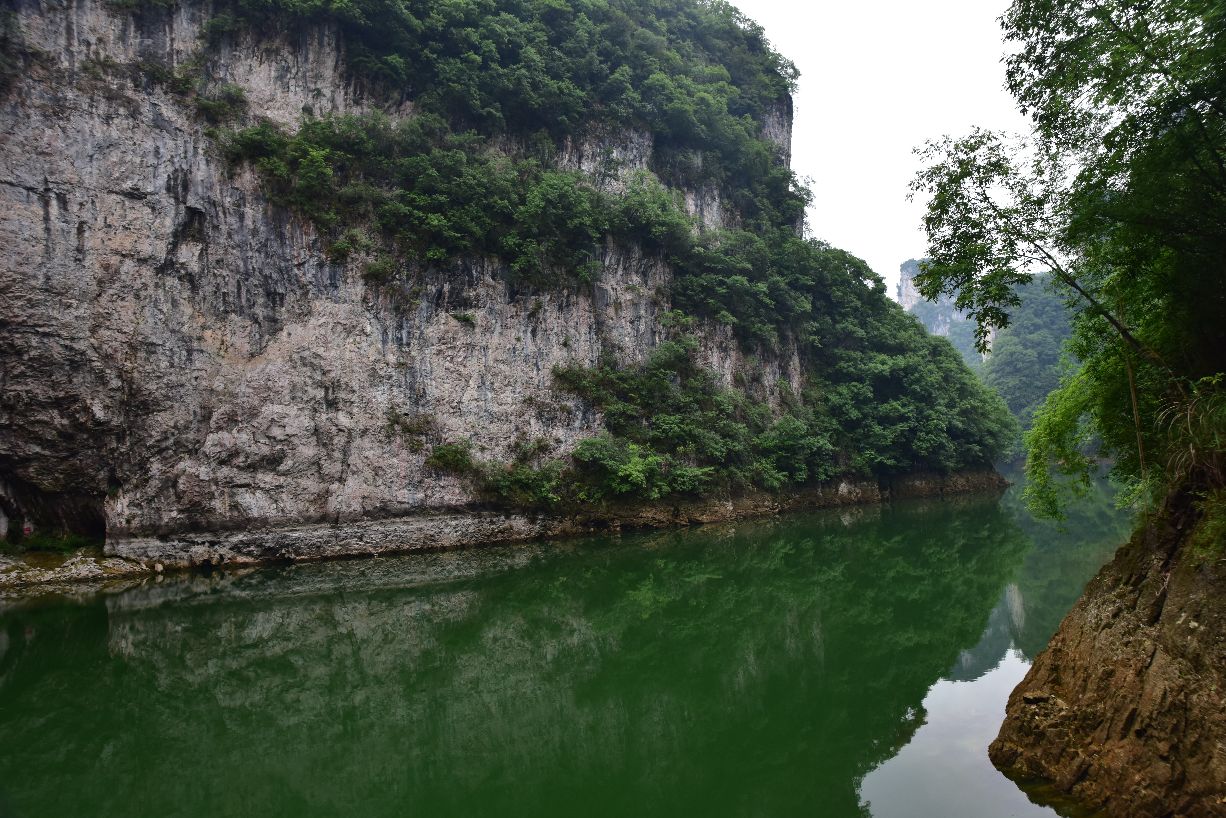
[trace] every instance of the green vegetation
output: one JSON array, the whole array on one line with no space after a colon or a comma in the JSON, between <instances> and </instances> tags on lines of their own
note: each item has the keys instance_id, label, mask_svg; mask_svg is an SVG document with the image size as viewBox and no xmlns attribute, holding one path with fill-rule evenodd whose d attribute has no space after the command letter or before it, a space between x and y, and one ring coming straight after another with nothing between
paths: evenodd
<instances>
[{"instance_id":1,"label":"green vegetation","mask_svg":"<svg viewBox=\"0 0 1226 818\"><path fill-rule=\"evenodd\" d=\"M558 386L602 410L608 433L580 441L569 465L553 459L540 463L540 448L522 448L512 464L475 462L467 444L450 443L436 446L426 462L430 467L474 478L480 494L495 504L533 508L592 503L647 501L758 489L770 491L844 476L883 477L924 468L948 471L990 464L1011 442L1017 431L1002 402L965 369L947 341L926 337L919 327L895 310L889 311L902 335L894 349L844 350L829 379L814 382L801 396L794 396L781 416L739 390L725 389L695 360L696 342L687 336L660 344L640 367L619 367L609 360L594 368L570 367L554 370Z\"/></svg>"},{"instance_id":2,"label":"green vegetation","mask_svg":"<svg viewBox=\"0 0 1226 818\"><path fill-rule=\"evenodd\" d=\"M552 0L350 0L344 3L292 0L233 0L219 4L202 32L205 47L214 47L233 32L248 29L258 32L335 23L345 39L348 67L371 91L389 100L412 99L417 113L447 126L453 134L512 135L530 153L534 147L549 150L569 137L630 127L651 131L655 147L653 169L670 183L709 184L723 189L750 227L798 223L805 199L775 147L761 136L763 116L787 109L796 69L769 47L757 25L722 0L623 0L615 4L600 0L559 3ZM125 7L165 8L166 0L134 0Z\"/></svg>"},{"instance_id":3,"label":"green vegetation","mask_svg":"<svg viewBox=\"0 0 1226 818\"><path fill-rule=\"evenodd\" d=\"M1201 515L1201 520L1189 540L1193 554L1205 562L1221 557L1226 550L1226 489L1218 488L1203 494L1198 502L1198 510Z\"/></svg>"},{"instance_id":4,"label":"green vegetation","mask_svg":"<svg viewBox=\"0 0 1226 818\"><path fill-rule=\"evenodd\" d=\"M981 356L976 344L976 322L958 309L949 295L943 294L935 301L921 300L908 309L930 333L945 336L988 387L1001 396L1023 431L1029 430L1035 413L1049 394L1060 385L1060 379L1068 367L1064 347L1071 334L1069 315L1065 300L1052 285L1047 276L1039 275L1035 280L1017 287L1019 302L1011 311L1009 325L995 332L988 356ZM920 261L911 260L902 265L903 283L919 274Z\"/></svg>"},{"instance_id":5,"label":"green vegetation","mask_svg":"<svg viewBox=\"0 0 1226 818\"><path fill-rule=\"evenodd\" d=\"M602 410L609 434L582 441L574 454L581 480L581 499L595 501L625 497L650 501L672 495L696 495L715 487L724 488L758 485L776 488L787 482L801 482L809 476L804 461L811 452L814 459L822 458L815 441L802 442L803 430L790 414L773 423L768 407L750 400L744 393L721 388L710 373L695 364L692 338L662 343L642 366L622 369L609 362L592 369L572 368L554 370L560 386ZM795 433L794 445L806 448L798 462L778 464L760 442L771 429L778 438L782 427ZM777 447L781 456L788 445L780 442Z\"/></svg>"},{"instance_id":6,"label":"green vegetation","mask_svg":"<svg viewBox=\"0 0 1226 818\"><path fill-rule=\"evenodd\" d=\"M204 28L207 47L241 28L267 29L334 21L343 31L350 69L389 100L412 98L416 116L396 123L379 116L309 118L294 135L261 123L233 135L226 143L232 160L254 162L272 199L309 217L330 240L329 257L342 262L353 252L349 232L369 228L387 253L435 267L472 254L501 258L515 284L536 288L590 282L596 273L607 238L635 243L670 260L683 280L674 296L678 307L732 323L743 341L773 343L781 334L806 332L811 282L805 268L813 249L795 236L808 196L760 129L766 114L786 112L796 71L766 44L761 29L724 1L634 0L613 5L600 0L562 4L546 0L448 0L444 2L357 0L342 5L281 0L251 0L222 6ZM618 197L601 196L591 179L550 168L562 141L629 129L647 130L654 137L651 171ZM667 185L715 186L741 226L700 236L673 193ZM211 119L231 117L239 101L201 95L196 104ZM378 285L413 270L378 261L367 265L367 279ZM518 158L492 149L494 138Z\"/></svg>"},{"instance_id":7,"label":"green vegetation","mask_svg":"<svg viewBox=\"0 0 1226 818\"><path fill-rule=\"evenodd\" d=\"M515 160L487 149L484 139L471 133L456 136L439 118L425 115L394 122L378 114L307 120L296 134L287 135L264 123L233 134L226 145L233 160L254 162L270 198L311 218L327 234L336 235L327 252L339 262L356 252L370 252L376 244L359 226L371 226L387 247L399 256L435 265L473 254L502 257L518 283L543 287L578 279L590 281L597 267L602 240L614 220L630 229L634 214L620 214L579 174L547 169L537 159ZM367 279L377 283L389 281L397 274L391 258L367 264ZM636 207L637 197L630 195L627 206Z\"/></svg>"},{"instance_id":8,"label":"green vegetation","mask_svg":"<svg viewBox=\"0 0 1226 818\"><path fill-rule=\"evenodd\" d=\"M675 306L734 325L742 341L774 344L781 336L809 333L815 299L831 284L832 266L854 266L826 245L798 238L793 227L803 209L803 196L790 201L785 224L700 232L675 194L646 173L635 177L622 195L603 194L582 174L550 169L537 158L513 159L489 149L486 139L471 133L456 135L439 118L425 115L395 122L375 114L310 119L292 136L263 123L232 134L226 143L231 160L255 163L271 200L309 216L332 240L327 253L335 260L345 260L355 251L371 252L375 244L361 226L369 226L391 253L427 264L445 264L472 253L502 258L514 283L537 288L592 281L598 270L606 238L634 244L669 261L678 276ZM366 265L366 278L373 283L388 283L401 271L389 257ZM869 271L853 270L860 279L871 282L877 278Z\"/></svg>"},{"instance_id":9,"label":"green vegetation","mask_svg":"<svg viewBox=\"0 0 1226 818\"><path fill-rule=\"evenodd\" d=\"M461 475L466 475L473 472L476 468L476 464L472 457L470 443L447 443L435 446L425 462L426 467L441 471Z\"/></svg>"},{"instance_id":10,"label":"green vegetation","mask_svg":"<svg viewBox=\"0 0 1226 818\"><path fill-rule=\"evenodd\" d=\"M17 555L28 553L42 553L68 555L78 550L102 545L100 538L93 538L71 533L67 534L37 532L14 540L0 539L0 554Z\"/></svg>"},{"instance_id":11,"label":"green vegetation","mask_svg":"<svg viewBox=\"0 0 1226 818\"><path fill-rule=\"evenodd\" d=\"M983 362L981 373L984 382L1001 396L1024 430L1031 427L1035 413L1042 405L1048 394L1058 387L1063 369L1063 348L1071 333L1068 310L1064 298L1057 294L1043 277L1017 287L1020 302L1012 312L1010 324L996 333L990 356Z\"/></svg>"},{"instance_id":12,"label":"green vegetation","mask_svg":"<svg viewBox=\"0 0 1226 818\"><path fill-rule=\"evenodd\" d=\"M929 336L894 304L865 304L859 319L846 318L845 327L854 326L857 319L865 337L858 343L845 343L826 351L829 363L813 386L814 410L833 421L832 442L837 451L845 453L846 464L857 473L899 473L927 466L945 472L992 463L1010 448L1017 435L1016 423L1001 400L972 374L946 339Z\"/></svg>"},{"instance_id":13,"label":"green vegetation","mask_svg":"<svg viewBox=\"0 0 1226 818\"><path fill-rule=\"evenodd\" d=\"M345 37L350 71L389 96L413 98L417 110L454 124L457 132L510 133L556 141L590 126L641 124L656 135L666 166L676 173L711 180L747 198L778 185L785 194L793 179L785 167L763 173L774 154L758 134L762 116L785 100L795 79L795 69L768 46L759 27L726 2L677 0L581 0L563 3L547 0L350 0L344 3L295 0L244 0L221 4L206 33L213 41L245 25L257 31L334 21Z\"/></svg>"},{"instance_id":14,"label":"green vegetation","mask_svg":"<svg viewBox=\"0 0 1226 818\"><path fill-rule=\"evenodd\" d=\"M210 123L221 123L233 119L246 110L247 104L245 93L242 87L232 84L224 84L212 95L198 94L194 97L193 101L199 114Z\"/></svg>"},{"instance_id":15,"label":"green vegetation","mask_svg":"<svg viewBox=\"0 0 1226 818\"><path fill-rule=\"evenodd\" d=\"M407 444L410 451L419 452L424 449L427 438L435 435L437 428L436 422L432 416L416 413L406 414L394 409L388 412L387 423L387 429L390 434L402 438Z\"/></svg>"},{"instance_id":16,"label":"green vegetation","mask_svg":"<svg viewBox=\"0 0 1226 818\"><path fill-rule=\"evenodd\" d=\"M1081 364L1034 414L1027 440L1030 501L1042 512L1059 513L1061 475L1084 486L1094 464L1081 450L1089 433L1099 437L1117 472L1139 493L1177 487L1210 493L1226 481L1226 382L1226 227L1219 217L1226 207L1226 20L1218 3L1201 0L1158 0L1143 7L1117 0L1087 6L1051 0L1016 0L1002 20L1006 36L1017 47L1007 59L1009 87L1034 123L1031 138L1020 146L984 130L930 144L923 154L932 164L916 178L915 189L928 195L929 262L917 282L926 298L949 294L977 320L980 343L990 327L1008 327L1020 300L1018 289L1044 270L1073 307L1071 353Z\"/></svg>"},{"instance_id":17,"label":"green vegetation","mask_svg":"<svg viewBox=\"0 0 1226 818\"><path fill-rule=\"evenodd\" d=\"M909 307L908 312L917 318L931 334L945 336L963 358L969 368L978 372L984 360L975 343L975 322L954 306L953 301L948 295L942 295L934 301L921 300ZM919 260L912 259L903 263L900 268L899 298L903 296L903 288L920 273Z\"/></svg>"},{"instance_id":18,"label":"green vegetation","mask_svg":"<svg viewBox=\"0 0 1226 818\"><path fill-rule=\"evenodd\" d=\"M560 460L552 459L542 461L546 447L541 441L517 444L514 459L509 463L476 460L473 456L471 442L458 442L435 445L424 463L428 467L470 480L481 499L492 505L522 511L536 511L553 510L563 504L570 504L579 499L572 486L565 485L574 476L567 464Z\"/></svg>"},{"instance_id":19,"label":"green vegetation","mask_svg":"<svg viewBox=\"0 0 1226 818\"><path fill-rule=\"evenodd\" d=\"M139 74L152 83L163 87L172 94L185 97L193 93L197 86L201 65L198 60L189 60L175 67L156 59L144 59L135 63L133 67Z\"/></svg>"},{"instance_id":20,"label":"green vegetation","mask_svg":"<svg viewBox=\"0 0 1226 818\"><path fill-rule=\"evenodd\" d=\"M925 300L914 305L909 312L919 320L929 332L947 338L962 357L967 366L976 371L982 366L984 360L976 346L974 334L974 323L965 319L949 303L936 303Z\"/></svg>"}]
</instances>

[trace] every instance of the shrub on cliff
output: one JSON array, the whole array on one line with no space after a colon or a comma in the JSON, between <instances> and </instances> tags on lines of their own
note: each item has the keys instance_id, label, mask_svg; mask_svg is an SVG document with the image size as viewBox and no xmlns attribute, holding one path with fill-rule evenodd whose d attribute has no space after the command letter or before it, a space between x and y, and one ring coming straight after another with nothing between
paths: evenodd
<instances>
[{"instance_id":1,"label":"shrub on cliff","mask_svg":"<svg viewBox=\"0 0 1226 818\"><path fill-rule=\"evenodd\" d=\"M989 465L1013 442L1017 427L1001 400L967 371L959 356L945 340L928 337L893 304L876 318L894 324L898 334L891 345L878 344L832 353L835 363L779 416L741 391L725 389L696 360L696 342L686 337L661 344L642 365L622 368L609 361L593 368L571 367L554 370L560 387L577 395L602 411L610 435L582 442L575 453L579 473L593 499L624 495L647 501L674 494L698 494L711 489L738 490L753 487L770 490L847 475L884 476L926 468L947 472Z\"/></svg>"}]
</instances>

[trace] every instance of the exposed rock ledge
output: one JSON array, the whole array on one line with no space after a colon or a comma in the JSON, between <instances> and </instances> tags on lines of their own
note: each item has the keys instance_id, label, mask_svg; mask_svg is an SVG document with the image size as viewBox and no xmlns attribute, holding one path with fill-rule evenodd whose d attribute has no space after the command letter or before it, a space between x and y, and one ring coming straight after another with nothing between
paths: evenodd
<instances>
[{"instance_id":1,"label":"exposed rock ledge","mask_svg":"<svg viewBox=\"0 0 1226 818\"><path fill-rule=\"evenodd\" d=\"M785 511L876 503L896 498L929 497L1002 490L1008 483L993 469L948 475L918 474L897 478L889 483L838 481L782 495L749 494L736 497L606 510L578 516L536 516L477 510L440 511L406 517L223 532L202 532L165 538L137 537L108 539L103 559L76 556L55 569L18 563L0 564L0 590L35 584L104 580L134 574L179 568L366 556L456 548L573 535L626 528L659 528L770 515Z\"/></svg>"},{"instance_id":2,"label":"exposed rock ledge","mask_svg":"<svg viewBox=\"0 0 1226 818\"><path fill-rule=\"evenodd\" d=\"M1199 519L1188 496L1176 496L1142 528L1092 582L1010 698L1002 731L989 750L994 764L1042 801L1071 801L1076 807L1116 818L1203 818L1226 815L1226 557L1221 543L1190 544Z\"/></svg>"}]
</instances>

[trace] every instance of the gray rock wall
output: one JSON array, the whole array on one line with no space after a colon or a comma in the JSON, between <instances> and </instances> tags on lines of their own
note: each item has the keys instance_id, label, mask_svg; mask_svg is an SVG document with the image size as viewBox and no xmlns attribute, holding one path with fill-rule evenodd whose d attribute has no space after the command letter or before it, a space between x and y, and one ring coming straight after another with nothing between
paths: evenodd
<instances>
[{"instance_id":1,"label":"gray rock wall","mask_svg":"<svg viewBox=\"0 0 1226 818\"><path fill-rule=\"evenodd\" d=\"M390 427L395 415L429 417L432 442L471 438L479 457L505 458L516 441L544 437L558 455L600 428L599 416L550 389L552 366L595 362L606 349L626 360L641 359L663 336L656 317L667 305L668 269L630 249L608 247L599 283L587 291L518 296L508 291L492 262L472 258L460 276L421 280L419 299L364 286L358 264L329 264L311 225L267 204L252 173L230 171L189 106L131 66L143 60L178 66L196 54L207 6L188 1L171 12L123 13L94 0L61 3L18 0L16 10L27 52L23 71L0 101L0 305L0 477L8 486L0 502L8 519L37 514L42 524L88 518L114 542L131 537L381 518L461 506L472 500L462 482L422 467L430 447ZM292 128L304 113L356 112L371 104L345 77L343 51L334 31L322 29L288 39L229 42L210 60L214 77L243 86L253 112ZM739 370L753 369L761 396L778 401L780 379L800 388L801 368L795 351L747 364L726 328L704 331L701 356L729 384ZM651 138L628 132L565 148L561 162L617 185L646 167ZM686 198L709 225L725 217L709 192L689 191ZM779 115L770 132L790 144L790 126ZM389 113L409 116L412 106L400 104Z\"/></svg>"}]
</instances>

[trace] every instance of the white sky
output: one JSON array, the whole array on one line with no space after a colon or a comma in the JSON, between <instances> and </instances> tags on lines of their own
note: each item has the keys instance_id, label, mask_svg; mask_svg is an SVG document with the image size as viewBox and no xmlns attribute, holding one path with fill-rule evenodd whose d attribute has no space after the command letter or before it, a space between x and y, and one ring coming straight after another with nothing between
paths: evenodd
<instances>
[{"instance_id":1,"label":"white sky","mask_svg":"<svg viewBox=\"0 0 1226 818\"><path fill-rule=\"evenodd\" d=\"M792 167L813 189L814 201L808 214L812 234L865 259L887 282L892 297L902 261L923 255L925 243L921 225L923 201L907 202L908 184L920 166L911 150L928 139L965 134L973 125L1020 132L1026 124L1004 87L1003 44L997 20L1010 3L1006 0L880 0L873 2L823 0L731 0L742 12L762 25L775 48L796 64L801 73L795 104Z\"/></svg>"}]
</instances>

